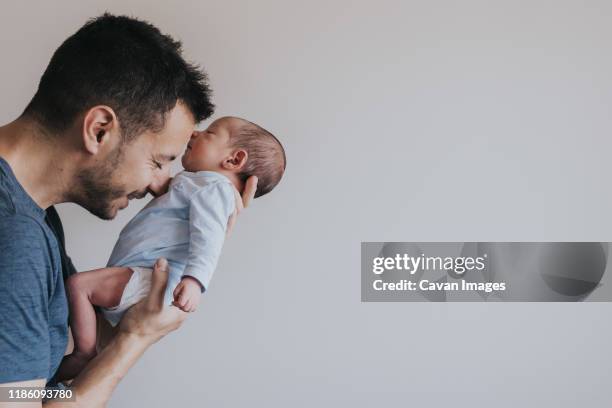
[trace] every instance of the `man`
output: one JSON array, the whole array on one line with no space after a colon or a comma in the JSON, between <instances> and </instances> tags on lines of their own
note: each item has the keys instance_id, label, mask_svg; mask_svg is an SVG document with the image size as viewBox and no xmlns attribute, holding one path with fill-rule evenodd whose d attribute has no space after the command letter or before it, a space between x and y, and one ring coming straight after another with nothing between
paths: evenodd
<instances>
[{"instance_id":1,"label":"man","mask_svg":"<svg viewBox=\"0 0 612 408\"><path fill-rule=\"evenodd\" d=\"M167 188L170 162L181 155L196 123L210 116L213 110L205 74L181 58L181 45L146 22L106 14L87 23L57 49L41 79L37 92L21 116L11 123L0 128L0 384L7 386L43 386L50 384L66 348L68 333L68 311L63 279L75 271L64 250L63 231L53 204L73 201L100 218L111 219L134 198L163 194ZM161 305L167 277L167 263L159 259L155 266L151 293L148 298L136 305L124 316L116 336L72 383L77 402L50 401L45 407L97 407L105 405L118 382L148 347L181 324L186 315L177 308ZM247 203L255 192L256 179L251 179L244 195ZM95 246L96 238L92 233L91 244ZM237 195L237 208L243 207ZM38 402L29 406L40 407Z\"/></svg>"}]
</instances>

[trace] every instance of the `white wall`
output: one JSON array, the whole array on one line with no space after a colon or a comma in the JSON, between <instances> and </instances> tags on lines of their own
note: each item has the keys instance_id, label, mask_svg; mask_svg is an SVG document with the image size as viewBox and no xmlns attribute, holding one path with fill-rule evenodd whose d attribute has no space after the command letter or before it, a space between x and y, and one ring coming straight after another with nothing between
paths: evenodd
<instances>
[{"instance_id":1,"label":"white wall","mask_svg":"<svg viewBox=\"0 0 612 408\"><path fill-rule=\"evenodd\" d=\"M413 406L498 407L533 406L546 407L607 406L612 370L610 304L369 304L360 302L360 241L469 241L612 240L611 193L612 67L612 3L604 1L394 1L362 2L342 0L292 2L207 0L175 2L119 1L26 2L4 6L0 15L1 82L0 122L10 121L24 109L54 49L86 20L107 10L145 18L184 42L186 56L206 67L215 91L216 115L241 115L270 129L285 143L289 163L284 181L273 194L256 201L243 217L225 249L213 282L199 310L182 328L151 349L120 384L110 407L214 407ZM98 220L71 204L59 207L68 236L67 246L79 270L103 266L121 228L145 202L133 204L112 223Z\"/></svg>"}]
</instances>

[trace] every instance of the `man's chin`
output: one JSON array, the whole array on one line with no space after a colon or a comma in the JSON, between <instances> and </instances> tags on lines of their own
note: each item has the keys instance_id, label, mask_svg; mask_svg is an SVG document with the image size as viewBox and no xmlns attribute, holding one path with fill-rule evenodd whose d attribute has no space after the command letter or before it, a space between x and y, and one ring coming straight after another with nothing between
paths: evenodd
<instances>
[{"instance_id":1,"label":"man's chin","mask_svg":"<svg viewBox=\"0 0 612 408\"><path fill-rule=\"evenodd\" d=\"M111 208L103 209L104 210L96 209L90 209L89 212L99 218L103 220L111 220L115 218L117 216L118 210L115 206Z\"/></svg>"},{"instance_id":2,"label":"man's chin","mask_svg":"<svg viewBox=\"0 0 612 408\"><path fill-rule=\"evenodd\" d=\"M117 215L120 208L116 205L108 205L103 207L99 206L84 206L91 214L103 220L110 220L114 219Z\"/></svg>"}]
</instances>

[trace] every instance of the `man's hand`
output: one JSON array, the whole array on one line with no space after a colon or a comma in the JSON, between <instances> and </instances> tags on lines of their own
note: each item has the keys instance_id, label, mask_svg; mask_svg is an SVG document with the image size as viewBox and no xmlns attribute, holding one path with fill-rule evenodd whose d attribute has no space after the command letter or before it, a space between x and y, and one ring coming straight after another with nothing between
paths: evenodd
<instances>
[{"instance_id":1,"label":"man's hand","mask_svg":"<svg viewBox=\"0 0 612 408\"><path fill-rule=\"evenodd\" d=\"M254 198L256 192L258 180L256 176L251 176L246 181L244 190L241 196L236 189L234 189L236 200L236 204L235 209L233 213L229 218L226 232L226 236L229 236L235 224L237 217L243 209L248 207L250 203Z\"/></svg>"},{"instance_id":2,"label":"man's hand","mask_svg":"<svg viewBox=\"0 0 612 408\"><path fill-rule=\"evenodd\" d=\"M196 309L200 301L202 293L202 286L196 279L186 275L177 286L173 293L174 298L173 305L180 308L183 312L194 312Z\"/></svg>"},{"instance_id":3,"label":"man's hand","mask_svg":"<svg viewBox=\"0 0 612 408\"><path fill-rule=\"evenodd\" d=\"M167 261L161 257L155 264L152 274L151 290L148 297L131 307L122 319L119 328L119 333L134 335L150 344L155 342L170 332L180 327L187 314L174 306L164 307L163 302L169 271Z\"/></svg>"},{"instance_id":4,"label":"man's hand","mask_svg":"<svg viewBox=\"0 0 612 408\"><path fill-rule=\"evenodd\" d=\"M118 383L141 356L149 346L171 331L179 327L186 317L186 313L175 307L171 306L164 307L163 302L168 276L168 266L165 259L158 259L152 273L151 291L147 297L129 309L122 319L117 333L99 353L71 383L76 397L75 402L55 401L48 402L44 407L63 408L105 408L113 391Z\"/></svg>"}]
</instances>

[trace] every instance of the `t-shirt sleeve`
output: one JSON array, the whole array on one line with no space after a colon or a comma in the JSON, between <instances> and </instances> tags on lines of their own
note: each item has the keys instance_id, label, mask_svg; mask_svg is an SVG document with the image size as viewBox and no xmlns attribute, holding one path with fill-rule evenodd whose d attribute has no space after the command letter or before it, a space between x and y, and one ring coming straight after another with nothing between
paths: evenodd
<instances>
[{"instance_id":1,"label":"t-shirt sleeve","mask_svg":"<svg viewBox=\"0 0 612 408\"><path fill-rule=\"evenodd\" d=\"M208 288L209 283L218 261L224 241L228 220L235 207L235 199L233 188L229 183L217 182L201 189L191 198L189 215L190 235L189 254L186 267L182 276L190 276L196 278L202 285L204 289Z\"/></svg>"},{"instance_id":2,"label":"t-shirt sleeve","mask_svg":"<svg viewBox=\"0 0 612 408\"><path fill-rule=\"evenodd\" d=\"M48 305L53 287L49 272L51 268L48 243L40 225L30 218L17 216L0 218L0 383L47 378L50 370L50 345L48 325Z\"/></svg>"}]
</instances>

